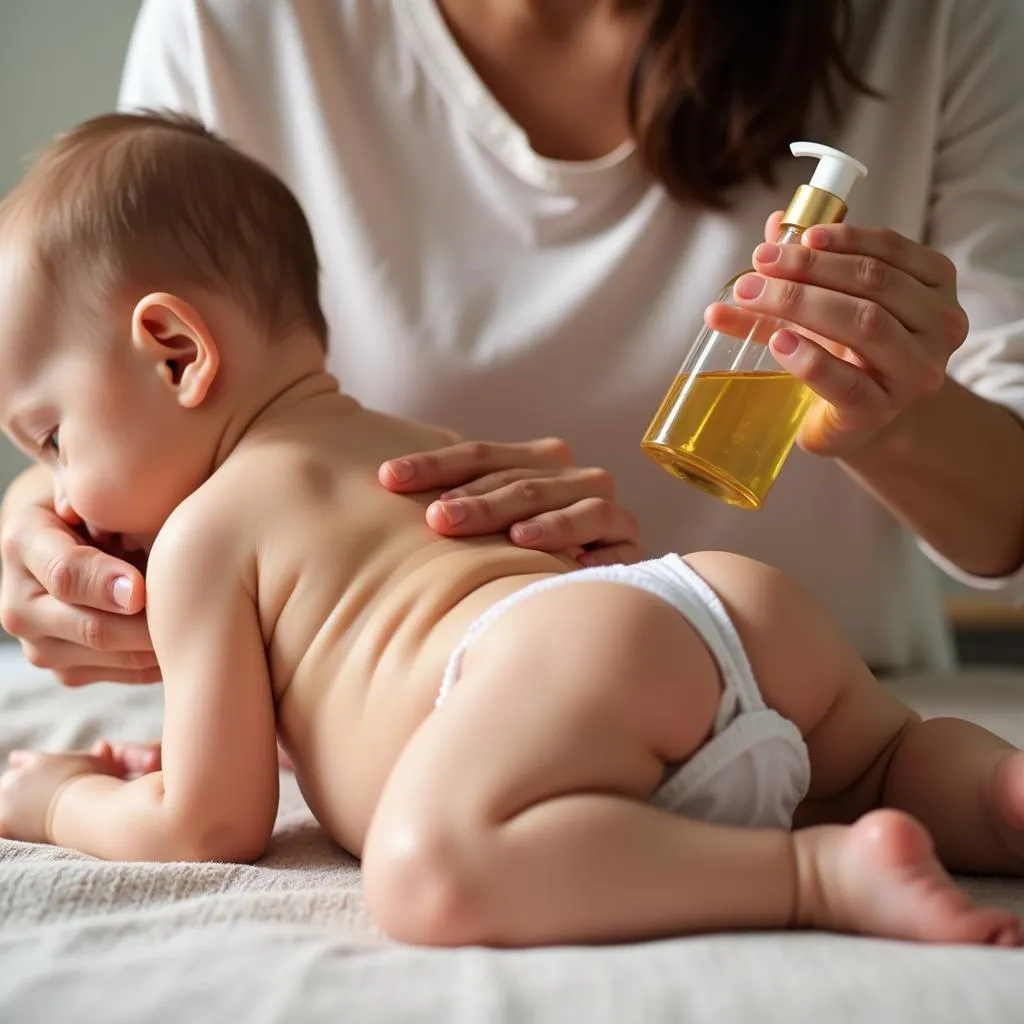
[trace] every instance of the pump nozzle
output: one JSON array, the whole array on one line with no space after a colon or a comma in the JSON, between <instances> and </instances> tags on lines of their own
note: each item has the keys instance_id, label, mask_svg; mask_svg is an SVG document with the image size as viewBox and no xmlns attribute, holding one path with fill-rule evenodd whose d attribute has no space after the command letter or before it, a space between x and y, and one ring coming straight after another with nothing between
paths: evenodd
<instances>
[{"instance_id":1,"label":"pump nozzle","mask_svg":"<svg viewBox=\"0 0 1024 1024\"><path fill-rule=\"evenodd\" d=\"M853 185L858 177L866 176L868 172L865 165L841 151L819 144L808 142L793 142L790 147L794 156L818 157L819 162L809 183L811 187L821 189L830 193L845 202Z\"/></svg>"},{"instance_id":2,"label":"pump nozzle","mask_svg":"<svg viewBox=\"0 0 1024 1024\"><path fill-rule=\"evenodd\" d=\"M808 185L799 186L781 221L783 226L801 231L815 224L833 223L842 221L846 213L846 199L856 179L867 174L867 167L844 153L826 146L809 142L793 142L790 147L794 156L809 156L818 158L818 164Z\"/></svg>"}]
</instances>

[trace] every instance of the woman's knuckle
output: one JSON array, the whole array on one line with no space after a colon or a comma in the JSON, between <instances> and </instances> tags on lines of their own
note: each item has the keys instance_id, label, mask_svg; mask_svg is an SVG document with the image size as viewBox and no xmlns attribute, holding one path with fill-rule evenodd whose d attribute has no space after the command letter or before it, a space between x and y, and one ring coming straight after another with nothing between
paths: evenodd
<instances>
[{"instance_id":1,"label":"woman's knuckle","mask_svg":"<svg viewBox=\"0 0 1024 1024\"><path fill-rule=\"evenodd\" d=\"M965 310L958 305L944 308L943 313L944 333L949 346L955 349L963 342L969 332L969 319Z\"/></svg>"},{"instance_id":2,"label":"woman's knuckle","mask_svg":"<svg viewBox=\"0 0 1024 1024\"><path fill-rule=\"evenodd\" d=\"M481 463L488 460L490 453L490 446L487 442L479 441L471 441L465 443L465 454L470 461L474 463Z\"/></svg>"},{"instance_id":3,"label":"woman's knuckle","mask_svg":"<svg viewBox=\"0 0 1024 1024\"><path fill-rule=\"evenodd\" d=\"M874 340L882 334L887 324L886 314L878 304L870 300L861 300L856 304L854 318L855 328L860 337L867 340Z\"/></svg>"},{"instance_id":4,"label":"woman's knuckle","mask_svg":"<svg viewBox=\"0 0 1024 1024\"><path fill-rule=\"evenodd\" d=\"M587 467L581 471L581 479L599 495L609 499L614 497L616 490L615 478L608 470L601 467Z\"/></svg>"},{"instance_id":5,"label":"woman's knuckle","mask_svg":"<svg viewBox=\"0 0 1024 1024\"><path fill-rule=\"evenodd\" d=\"M562 437L547 437L537 440L537 448L540 453L563 465L568 465L572 463L572 454L570 446Z\"/></svg>"},{"instance_id":6,"label":"woman's knuckle","mask_svg":"<svg viewBox=\"0 0 1024 1024\"><path fill-rule=\"evenodd\" d=\"M0 533L0 557L6 563L21 562L22 542L21 532L15 522L5 524Z\"/></svg>"},{"instance_id":7,"label":"woman's knuckle","mask_svg":"<svg viewBox=\"0 0 1024 1024\"><path fill-rule=\"evenodd\" d=\"M52 595L60 600L66 600L71 596L74 580L74 569L69 559L62 555L54 558L47 563L44 573L44 584L47 591Z\"/></svg>"},{"instance_id":8,"label":"woman's knuckle","mask_svg":"<svg viewBox=\"0 0 1024 1024\"><path fill-rule=\"evenodd\" d=\"M863 404L865 393L865 380L861 372L853 371L845 375L837 388L841 405L858 406Z\"/></svg>"},{"instance_id":9,"label":"woman's knuckle","mask_svg":"<svg viewBox=\"0 0 1024 1024\"><path fill-rule=\"evenodd\" d=\"M527 505L536 503L540 496L540 488L536 480L530 479L522 479L517 481L513 484L518 500Z\"/></svg>"},{"instance_id":10,"label":"woman's knuckle","mask_svg":"<svg viewBox=\"0 0 1024 1024\"><path fill-rule=\"evenodd\" d=\"M803 298L804 290L803 286L798 282L786 280L778 283L777 298L778 306L785 310L795 310L801 303Z\"/></svg>"},{"instance_id":11,"label":"woman's knuckle","mask_svg":"<svg viewBox=\"0 0 1024 1024\"><path fill-rule=\"evenodd\" d=\"M956 264L947 254L933 250L936 261L936 270L938 278L941 282L951 286L955 288L958 276L958 272Z\"/></svg>"},{"instance_id":12,"label":"woman's knuckle","mask_svg":"<svg viewBox=\"0 0 1024 1024\"><path fill-rule=\"evenodd\" d=\"M17 637L23 636L27 631L29 625L22 609L12 604L5 604L0 609L0 627L11 636Z\"/></svg>"},{"instance_id":13,"label":"woman's knuckle","mask_svg":"<svg viewBox=\"0 0 1024 1024\"><path fill-rule=\"evenodd\" d=\"M804 245L793 244L782 246L783 257L788 263L791 268L803 274L809 273L818 261L818 252Z\"/></svg>"},{"instance_id":14,"label":"woman's knuckle","mask_svg":"<svg viewBox=\"0 0 1024 1024\"><path fill-rule=\"evenodd\" d=\"M603 497L593 497L586 502L587 519L600 531L607 531L614 522L616 515L617 506Z\"/></svg>"},{"instance_id":15,"label":"woman's knuckle","mask_svg":"<svg viewBox=\"0 0 1024 1024\"><path fill-rule=\"evenodd\" d=\"M849 252L856 249L855 238L855 228L849 224L845 223L829 225L828 233L832 244L831 248L835 249L841 252Z\"/></svg>"},{"instance_id":16,"label":"woman's knuckle","mask_svg":"<svg viewBox=\"0 0 1024 1024\"><path fill-rule=\"evenodd\" d=\"M900 233L891 228L880 228L878 236L879 249L885 261L892 262L900 257L904 247L904 238Z\"/></svg>"},{"instance_id":17,"label":"woman's knuckle","mask_svg":"<svg viewBox=\"0 0 1024 1024\"><path fill-rule=\"evenodd\" d=\"M92 650L101 651L105 649L109 641L109 631L101 617L91 613L82 613L80 621L80 635L82 644Z\"/></svg>"},{"instance_id":18,"label":"woman's knuckle","mask_svg":"<svg viewBox=\"0 0 1024 1024\"><path fill-rule=\"evenodd\" d=\"M467 522L490 523L495 519L494 503L487 494L479 494L460 502L467 514L466 518Z\"/></svg>"},{"instance_id":19,"label":"woman's knuckle","mask_svg":"<svg viewBox=\"0 0 1024 1024\"><path fill-rule=\"evenodd\" d=\"M552 536L560 538L564 538L570 536L573 531L573 522L571 517L564 509L550 511L545 517L545 529Z\"/></svg>"},{"instance_id":20,"label":"woman's knuckle","mask_svg":"<svg viewBox=\"0 0 1024 1024\"><path fill-rule=\"evenodd\" d=\"M887 266L883 261L871 256L865 256L860 258L858 265L858 278L865 290L872 292L878 292L884 289L888 278L888 271Z\"/></svg>"}]
</instances>

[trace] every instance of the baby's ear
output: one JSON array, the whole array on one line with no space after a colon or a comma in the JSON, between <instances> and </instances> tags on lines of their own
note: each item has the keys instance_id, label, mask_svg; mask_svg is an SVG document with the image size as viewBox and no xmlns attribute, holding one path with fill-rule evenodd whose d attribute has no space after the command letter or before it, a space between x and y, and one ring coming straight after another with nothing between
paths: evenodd
<instances>
[{"instance_id":1,"label":"baby's ear","mask_svg":"<svg viewBox=\"0 0 1024 1024\"><path fill-rule=\"evenodd\" d=\"M152 293L138 301L132 315L132 344L136 350L153 360L156 372L173 392L178 403L185 408L195 408L204 401L218 371L219 365L219 351L201 315L187 302L169 293Z\"/></svg>"}]
</instances>

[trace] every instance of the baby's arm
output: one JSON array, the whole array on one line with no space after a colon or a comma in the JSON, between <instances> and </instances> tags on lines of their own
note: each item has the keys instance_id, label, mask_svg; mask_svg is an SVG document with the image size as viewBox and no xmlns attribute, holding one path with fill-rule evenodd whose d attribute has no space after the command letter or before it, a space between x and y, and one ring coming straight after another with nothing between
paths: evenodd
<instances>
[{"instance_id":1,"label":"baby's arm","mask_svg":"<svg viewBox=\"0 0 1024 1024\"><path fill-rule=\"evenodd\" d=\"M97 773L73 778L57 796L50 811L50 841L106 859L250 861L260 856L272 832L278 798L274 703L255 600L255 559L239 555L239 527L207 503L196 508L194 498L171 518L151 552L147 574L149 626L164 680L165 700L162 770L128 781Z\"/></svg>"}]
</instances>

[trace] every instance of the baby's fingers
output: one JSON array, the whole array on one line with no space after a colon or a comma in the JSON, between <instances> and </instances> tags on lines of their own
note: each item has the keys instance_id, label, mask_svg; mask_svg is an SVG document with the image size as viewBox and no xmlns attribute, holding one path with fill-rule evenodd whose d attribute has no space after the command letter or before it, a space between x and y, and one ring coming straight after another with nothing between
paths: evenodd
<instances>
[{"instance_id":1,"label":"baby's fingers","mask_svg":"<svg viewBox=\"0 0 1024 1024\"><path fill-rule=\"evenodd\" d=\"M8 757L9 766L13 769L21 768L41 758L42 754L37 751L20 749L11 751Z\"/></svg>"}]
</instances>

